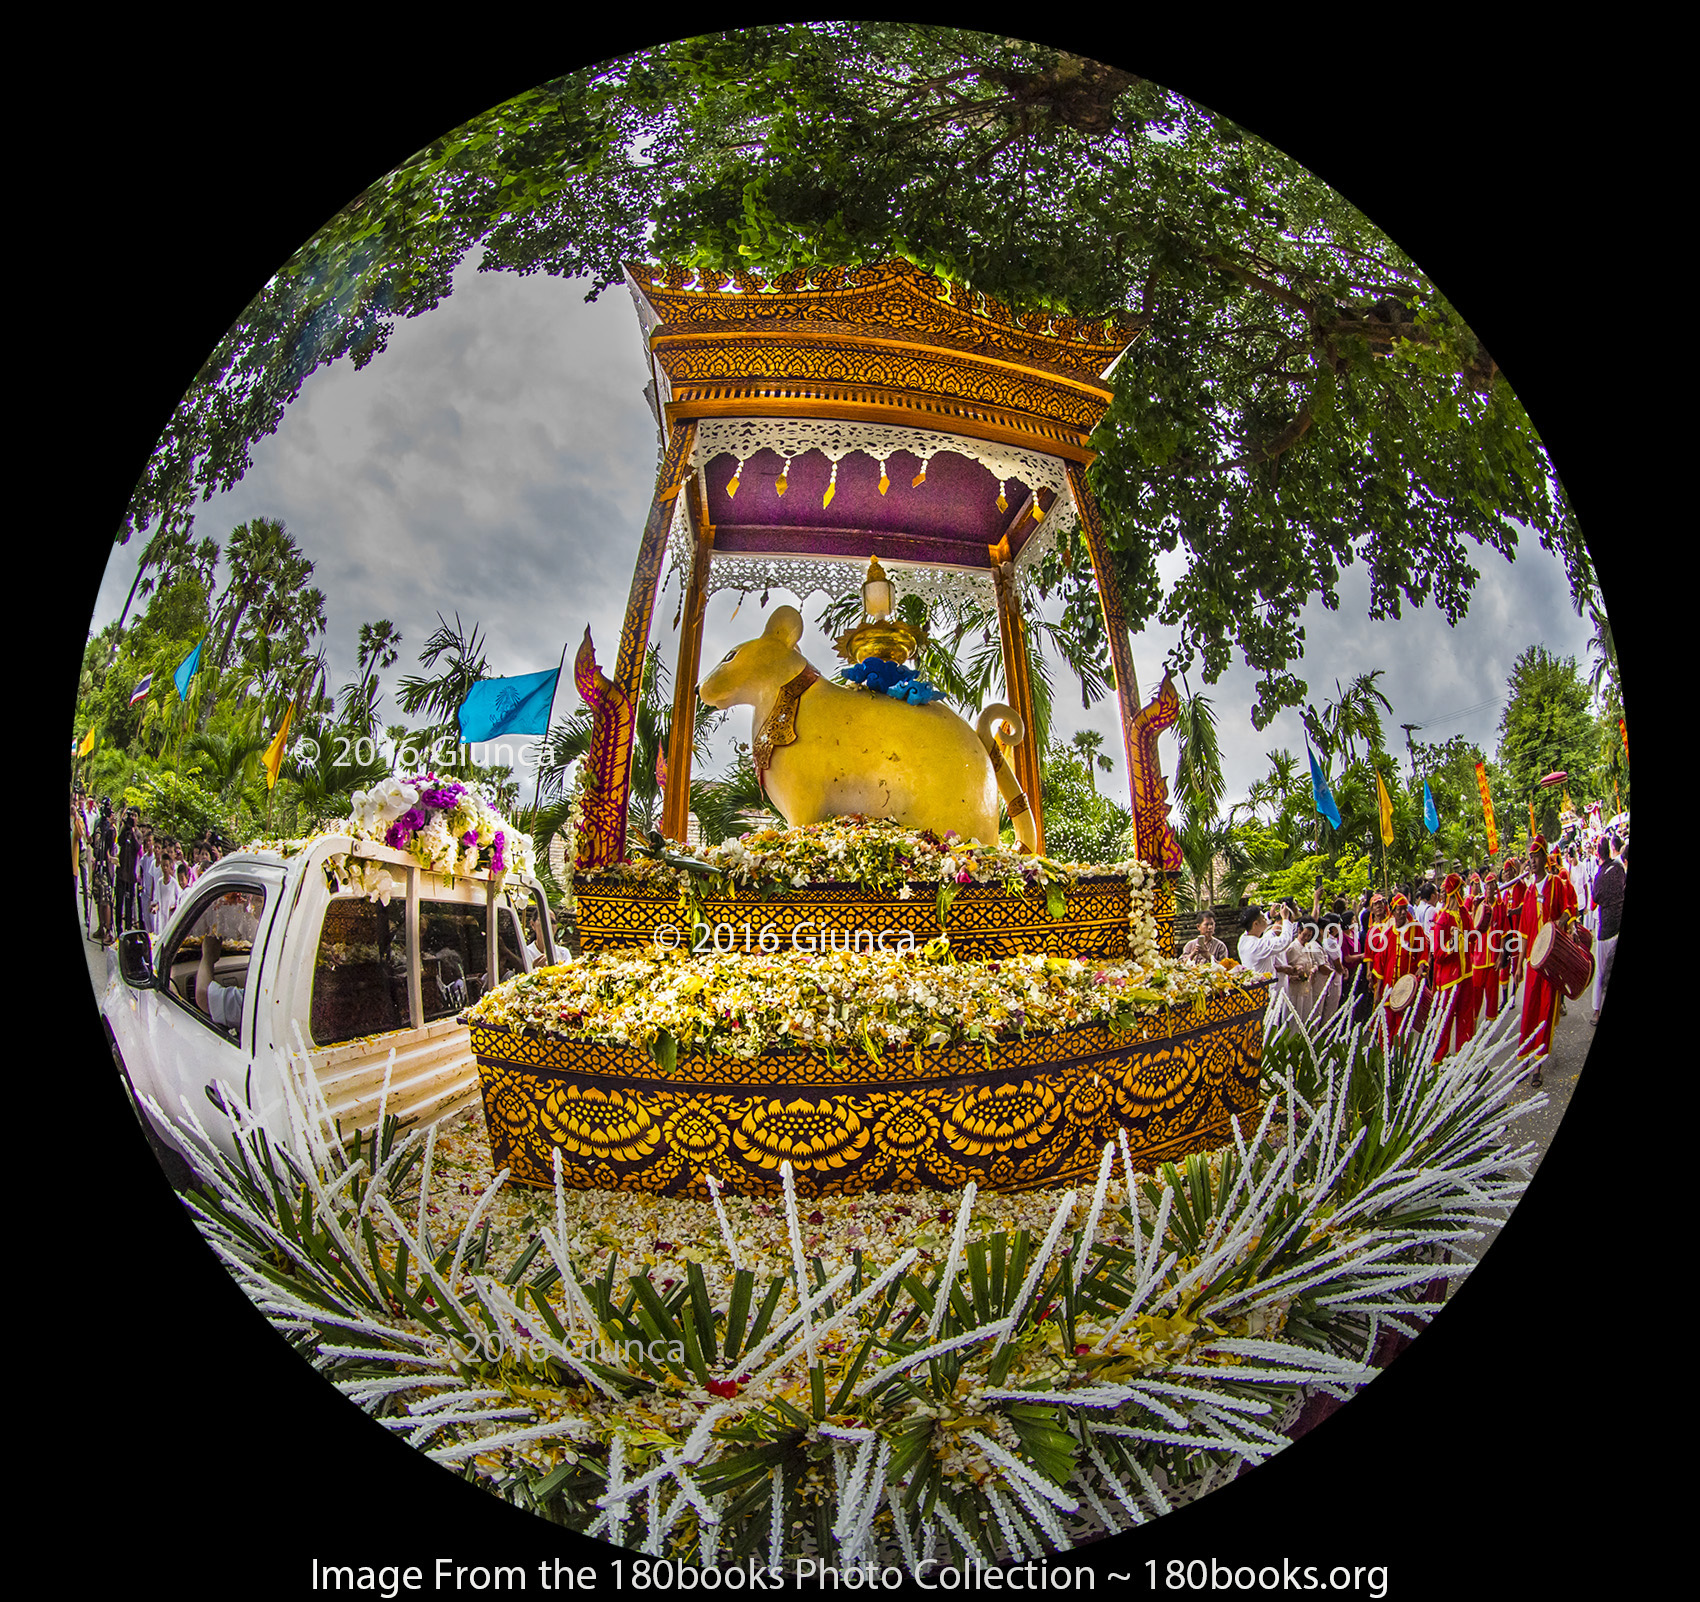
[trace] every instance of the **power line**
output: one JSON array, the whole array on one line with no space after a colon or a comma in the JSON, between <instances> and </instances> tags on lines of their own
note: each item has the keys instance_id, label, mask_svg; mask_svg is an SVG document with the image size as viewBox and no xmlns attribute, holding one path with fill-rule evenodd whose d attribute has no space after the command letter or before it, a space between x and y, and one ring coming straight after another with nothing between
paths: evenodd
<instances>
[{"instance_id":1,"label":"power line","mask_svg":"<svg viewBox=\"0 0 1700 1602\"><path fill-rule=\"evenodd\" d=\"M1507 697L1497 696L1487 700L1444 714L1423 719L1419 727L1426 728L1464 718L1504 703Z\"/></svg>"}]
</instances>

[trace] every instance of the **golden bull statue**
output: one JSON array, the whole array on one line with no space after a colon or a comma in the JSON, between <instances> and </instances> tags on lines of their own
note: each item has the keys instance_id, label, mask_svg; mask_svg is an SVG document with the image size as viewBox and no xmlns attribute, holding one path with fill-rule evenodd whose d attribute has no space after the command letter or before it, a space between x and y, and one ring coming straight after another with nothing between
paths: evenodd
<instances>
[{"instance_id":1,"label":"golden bull statue","mask_svg":"<svg viewBox=\"0 0 1700 1602\"><path fill-rule=\"evenodd\" d=\"M775 609L761 635L734 648L699 684L701 699L714 708L752 706L754 763L767 795L793 828L852 814L892 819L906 826L993 843L998 839L998 797L1007 803L1017 839L1031 851L1037 842L1031 811L992 734L1000 721L1014 729L1013 744L1026 736L1019 717L1008 705L988 705L973 728L939 701L917 707L825 680L796 647L803 633L802 615L788 604Z\"/></svg>"}]
</instances>

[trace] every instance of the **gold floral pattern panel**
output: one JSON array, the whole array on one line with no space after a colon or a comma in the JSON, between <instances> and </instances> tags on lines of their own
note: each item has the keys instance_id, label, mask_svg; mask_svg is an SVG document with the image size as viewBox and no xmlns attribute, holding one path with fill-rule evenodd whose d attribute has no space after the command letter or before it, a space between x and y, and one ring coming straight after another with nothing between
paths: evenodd
<instances>
[{"instance_id":1,"label":"gold floral pattern panel","mask_svg":"<svg viewBox=\"0 0 1700 1602\"><path fill-rule=\"evenodd\" d=\"M778 897L705 898L699 905L706 929L693 934L692 913L674 897L621 885L577 888L580 949L591 952L642 946L725 952L790 951L813 952L901 948L907 936L916 947L940 936L936 885L914 884L908 899L847 885L812 885ZM1129 956L1130 890L1126 879L1080 880L1067 888L1064 916L1052 920L1041 894L1015 895L998 885L963 885L948 908L945 925L954 954L965 959L1003 958L1025 953L1119 959ZM1167 951L1172 938L1173 887L1159 881L1156 893L1159 951ZM1168 891L1169 927L1164 928L1164 891Z\"/></svg>"},{"instance_id":2,"label":"gold floral pattern panel","mask_svg":"<svg viewBox=\"0 0 1700 1602\"><path fill-rule=\"evenodd\" d=\"M472 1024L494 1161L523 1183L552 1186L556 1151L569 1186L704 1196L707 1174L737 1195L780 1195L782 1162L791 1162L800 1194L819 1196L876 1190L953 1189L972 1179L984 1189L1018 1192L1092 1177L1104 1144L1125 1129L1134 1161L1146 1168L1230 1141L1233 1119L1256 1118L1265 989L1217 992L1202 1006L1169 1009L1125 1030L1091 1026L1000 1042L963 1042L882 1057L809 1050L768 1051L748 1061L684 1052L668 1074L641 1048Z\"/></svg>"}]
</instances>

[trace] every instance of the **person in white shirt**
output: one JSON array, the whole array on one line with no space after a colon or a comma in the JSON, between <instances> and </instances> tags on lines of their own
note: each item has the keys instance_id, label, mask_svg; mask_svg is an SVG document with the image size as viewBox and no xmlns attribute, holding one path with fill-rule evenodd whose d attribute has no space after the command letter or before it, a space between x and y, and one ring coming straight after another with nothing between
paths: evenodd
<instances>
[{"instance_id":1,"label":"person in white shirt","mask_svg":"<svg viewBox=\"0 0 1700 1602\"><path fill-rule=\"evenodd\" d=\"M1426 934L1430 931L1434 919L1438 912L1437 891L1432 882L1425 882L1418 892L1414 916Z\"/></svg>"},{"instance_id":2,"label":"person in white shirt","mask_svg":"<svg viewBox=\"0 0 1700 1602\"><path fill-rule=\"evenodd\" d=\"M216 964L222 953L222 943L216 934L209 932L202 936L202 951L196 979L196 1005L211 1021L234 1034L240 1027L245 992L242 986L219 983L213 976Z\"/></svg>"},{"instance_id":3,"label":"person in white shirt","mask_svg":"<svg viewBox=\"0 0 1700 1602\"><path fill-rule=\"evenodd\" d=\"M1568 854L1568 873L1584 923L1591 933L1597 933L1598 922L1597 909L1592 900L1592 877L1578 850L1572 846Z\"/></svg>"},{"instance_id":4,"label":"person in white shirt","mask_svg":"<svg viewBox=\"0 0 1700 1602\"><path fill-rule=\"evenodd\" d=\"M176 910L187 887L187 867L180 861L171 861L161 876L155 899L157 928L155 933L163 933Z\"/></svg>"},{"instance_id":5,"label":"person in white shirt","mask_svg":"<svg viewBox=\"0 0 1700 1602\"><path fill-rule=\"evenodd\" d=\"M1272 927L1261 910L1255 910L1246 930L1239 939L1237 952L1241 965L1259 974L1275 974L1278 957L1291 942L1291 929L1283 918Z\"/></svg>"},{"instance_id":6,"label":"person in white shirt","mask_svg":"<svg viewBox=\"0 0 1700 1602\"><path fill-rule=\"evenodd\" d=\"M136 871L138 918L140 927L152 934L157 932L152 915L156 875L156 864L151 830L145 828L140 831L140 843Z\"/></svg>"}]
</instances>

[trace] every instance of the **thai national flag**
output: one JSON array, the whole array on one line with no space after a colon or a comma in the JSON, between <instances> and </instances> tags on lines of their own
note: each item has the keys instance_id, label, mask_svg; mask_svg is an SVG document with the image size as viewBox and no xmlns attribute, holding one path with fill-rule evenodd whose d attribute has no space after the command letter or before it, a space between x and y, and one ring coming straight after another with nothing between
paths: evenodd
<instances>
[{"instance_id":1,"label":"thai national flag","mask_svg":"<svg viewBox=\"0 0 1700 1602\"><path fill-rule=\"evenodd\" d=\"M145 698L149 694L154 676L150 673L139 680L136 684L129 699L129 704L134 705Z\"/></svg>"}]
</instances>

